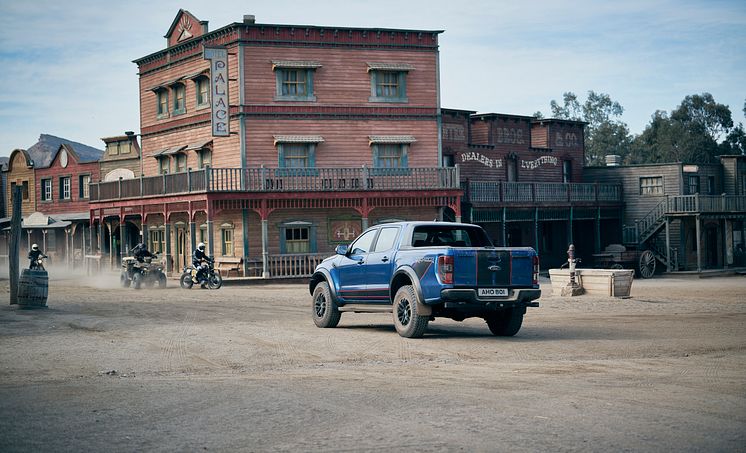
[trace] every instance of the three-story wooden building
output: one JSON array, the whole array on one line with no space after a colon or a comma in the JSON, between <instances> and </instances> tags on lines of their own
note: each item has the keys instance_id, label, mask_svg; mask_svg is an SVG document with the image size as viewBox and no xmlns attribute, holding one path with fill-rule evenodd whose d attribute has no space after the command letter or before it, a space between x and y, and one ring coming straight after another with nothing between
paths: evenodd
<instances>
[{"instance_id":1,"label":"three-story wooden building","mask_svg":"<svg viewBox=\"0 0 746 453\"><path fill-rule=\"evenodd\" d=\"M434 219L445 209L460 218L460 194L458 168L441 168L438 31L263 24L255 23L253 16L213 31L187 11L180 10L166 35L167 48L134 61L139 70L143 175L139 178L98 183L92 186L90 216L98 225L116 224L141 236L153 250L166 254L170 269L187 263L196 243L204 241L218 262L237 263L243 275L293 275L306 272L339 243L349 241L369 225L393 219ZM133 245L122 241L121 250Z\"/></svg>"}]
</instances>

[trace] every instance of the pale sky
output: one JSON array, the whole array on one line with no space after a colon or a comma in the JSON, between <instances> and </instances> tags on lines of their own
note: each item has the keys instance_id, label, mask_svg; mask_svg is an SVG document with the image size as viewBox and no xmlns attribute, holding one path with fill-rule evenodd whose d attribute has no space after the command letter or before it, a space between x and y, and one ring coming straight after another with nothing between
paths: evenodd
<instances>
[{"instance_id":1,"label":"pale sky","mask_svg":"<svg viewBox=\"0 0 746 453\"><path fill-rule=\"evenodd\" d=\"M441 107L529 116L539 109L547 116L551 99L561 100L564 91L572 91L584 98L588 90L607 93L625 108L624 118L633 133L640 133L656 110L673 110L686 95L708 92L719 102L730 106L735 122L746 122L742 109L746 98L746 0L659 1L541 0L522 2L495 0L456 1L434 0L332 0L302 1L276 0L242 1L96 1L0 0L0 87L0 156L8 156L13 149L31 147L43 132L103 149L102 137L119 135L128 130L139 131L138 70L133 60L165 48L165 33L180 8L187 9L214 30L234 22L241 22L244 14L255 14L257 23L354 27L367 27L445 30L440 36Z\"/></svg>"}]
</instances>

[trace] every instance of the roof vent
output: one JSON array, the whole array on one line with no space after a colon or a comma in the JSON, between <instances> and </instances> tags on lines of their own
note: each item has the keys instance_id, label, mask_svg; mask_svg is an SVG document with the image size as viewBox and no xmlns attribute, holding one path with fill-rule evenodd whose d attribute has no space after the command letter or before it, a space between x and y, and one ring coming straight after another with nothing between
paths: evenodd
<instances>
[{"instance_id":1,"label":"roof vent","mask_svg":"<svg viewBox=\"0 0 746 453\"><path fill-rule=\"evenodd\" d=\"M620 166L622 162L622 159L620 155L606 155L605 158L606 166Z\"/></svg>"},{"instance_id":2,"label":"roof vent","mask_svg":"<svg viewBox=\"0 0 746 453\"><path fill-rule=\"evenodd\" d=\"M255 15L244 15L243 18L243 23L246 24L255 24Z\"/></svg>"}]
</instances>

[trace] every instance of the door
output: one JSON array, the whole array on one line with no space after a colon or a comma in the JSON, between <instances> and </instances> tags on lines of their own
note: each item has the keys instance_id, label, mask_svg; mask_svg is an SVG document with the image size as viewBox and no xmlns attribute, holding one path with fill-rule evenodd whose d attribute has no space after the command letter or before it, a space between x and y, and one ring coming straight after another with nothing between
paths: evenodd
<instances>
[{"instance_id":1,"label":"door","mask_svg":"<svg viewBox=\"0 0 746 453\"><path fill-rule=\"evenodd\" d=\"M705 266L708 268L718 268L718 259L719 255L717 227L713 226L708 226L705 230Z\"/></svg>"},{"instance_id":2,"label":"door","mask_svg":"<svg viewBox=\"0 0 746 453\"><path fill-rule=\"evenodd\" d=\"M340 298L343 302L359 301L367 301L365 270L365 266L368 254L379 229L375 228L365 232L349 246L348 253L337 257L337 272L338 294Z\"/></svg>"},{"instance_id":3,"label":"door","mask_svg":"<svg viewBox=\"0 0 746 453\"><path fill-rule=\"evenodd\" d=\"M391 280L393 269L393 257L395 250L395 245L400 231L400 227L382 227L374 246L372 250L368 255L365 267L367 286L367 292L371 301L386 303L390 303L389 292L389 284Z\"/></svg>"},{"instance_id":4,"label":"door","mask_svg":"<svg viewBox=\"0 0 746 453\"><path fill-rule=\"evenodd\" d=\"M187 251L187 236L186 231L183 227L178 227L176 232L177 236L176 247L177 269L181 270L190 260Z\"/></svg>"}]
</instances>

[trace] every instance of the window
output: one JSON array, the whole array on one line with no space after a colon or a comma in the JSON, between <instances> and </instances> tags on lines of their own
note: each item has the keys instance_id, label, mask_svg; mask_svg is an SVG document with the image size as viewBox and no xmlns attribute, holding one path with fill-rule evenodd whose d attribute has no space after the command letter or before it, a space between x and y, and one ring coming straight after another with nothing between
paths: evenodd
<instances>
[{"instance_id":1,"label":"window","mask_svg":"<svg viewBox=\"0 0 746 453\"><path fill-rule=\"evenodd\" d=\"M316 253L316 226L309 222L303 221L293 221L280 224L280 254L311 253Z\"/></svg>"},{"instance_id":2,"label":"window","mask_svg":"<svg viewBox=\"0 0 746 453\"><path fill-rule=\"evenodd\" d=\"M160 89L156 92L157 104L157 117L160 118L168 117L169 113L168 100L168 91L164 89Z\"/></svg>"},{"instance_id":3,"label":"window","mask_svg":"<svg viewBox=\"0 0 746 453\"><path fill-rule=\"evenodd\" d=\"M168 174L170 171L170 161L168 157L160 157L158 163L159 161L159 174Z\"/></svg>"},{"instance_id":4,"label":"window","mask_svg":"<svg viewBox=\"0 0 746 453\"><path fill-rule=\"evenodd\" d=\"M84 199L89 199L89 193L90 175L79 175L79 198Z\"/></svg>"},{"instance_id":5,"label":"window","mask_svg":"<svg viewBox=\"0 0 746 453\"><path fill-rule=\"evenodd\" d=\"M349 249L351 251L350 254L354 254L356 255L366 253L371 249L372 243L378 230L369 230L362 235L356 240L352 243Z\"/></svg>"},{"instance_id":6,"label":"window","mask_svg":"<svg viewBox=\"0 0 746 453\"><path fill-rule=\"evenodd\" d=\"M112 142L107 145L107 147L109 151L109 155L119 155L120 151L120 143L118 142Z\"/></svg>"},{"instance_id":7,"label":"window","mask_svg":"<svg viewBox=\"0 0 746 453\"><path fill-rule=\"evenodd\" d=\"M195 80L196 102L197 107L204 107L209 106L209 78L202 76Z\"/></svg>"},{"instance_id":8,"label":"window","mask_svg":"<svg viewBox=\"0 0 746 453\"><path fill-rule=\"evenodd\" d=\"M41 201L52 201L52 179L41 179Z\"/></svg>"},{"instance_id":9,"label":"window","mask_svg":"<svg viewBox=\"0 0 746 453\"><path fill-rule=\"evenodd\" d=\"M506 164L507 180L509 182L518 182L518 161L517 157L513 156L509 156L506 160Z\"/></svg>"},{"instance_id":10,"label":"window","mask_svg":"<svg viewBox=\"0 0 746 453\"><path fill-rule=\"evenodd\" d=\"M322 67L320 63L312 61L274 61L272 62L276 77L276 95L275 100L304 101L316 101L313 84L314 78L314 73L317 68Z\"/></svg>"},{"instance_id":11,"label":"window","mask_svg":"<svg viewBox=\"0 0 746 453\"><path fill-rule=\"evenodd\" d=\"M389 250L393 248L394 244L399 232L399 228L382 228L375 245L374 252L381 252Z\"/></svg>"},{"instance_id":12,"label":"window","mask_svg":"<svg viewBox=\"0 0 746 453\"><path fill-rule=\"evenodd\" d=\"M221 228L221 254L224 256L234 256L234 243L233 245L234 230L232 225L222 225Z\"/></svg>"},{"instance_id":13,"label":"window","mask_svg":"<svg viewBox=\"0 0 746 453\"><path fill-rule=\"evenodd\" d=\"M60 191L60 200L67 200L71 199L71 177L67 176L68 177L60 177L59 181Z\"/></svg>"},{"instance_id":14,"label":"window","mask_svg":"<svg viewBox=\"0 0 746 453\"><path fill-rule=\"evenodd\" d=\"M370 70L371 80L371 96L369 99L370 102L408 102L406 91L406 77L407 73L403 71Z\"/></svg>"},{"instance_id":15,"label":"window","mask_svg":"<svg viewBox=\"0 0 746 453\"><path fill-rule=\"evenodd\" d=\"M121 154L128 154L131 152L132 148L132 143L133 142L129 141L128 142L120 144L120 150Z\"/></svg>"},{"instance_id":16,"label":"window","mask_svg":"<svg viewBox=\"0 0 746 453\"><path fill-rule=\"evenodd\" d=\"M209 149L202 149L199 153L199 168L204 168L208 166L211 166L211 150Z\"/></svg>"},{"instance_id":17,"label":"window","mask_svg":"<svg viewBox=\"0 0 746 453\"><path fill-rule=\"evenodd\" d=\"M284 144L279 144L280 152L279 150L280 156L279 166L282 168L310 168L315 166L313 152L314 144L308 143L286 143Z\"/></svg>"},{"instance_id":18,"label":"window","mask_svg":"<svg viewBox=\"0 0 746 453\"><path fill-rule=\"evenodd\" d=\"M151 228L149 231L149 250L153 253L164 253L165 249L165 229L161 228Z\"/></svg>"},{"instance_id":19,"label":"window","mask_svg":"<svg viewBox=\"0 0 746 453\"><path fill-rule=\"evenodd\" d=\"M691 175L687 177L687 194L691 195L694 194L698 194L700 191L700 180L699 176L695 175Z\"/></svg>"},{"instance_id":20,"label":"window","mask_svg":"<svg viewBox=\"0 0 746 453\"><path fill-rule=\"evenodd\" d=\"M563 183L570 183L572 179L572 169L571 165L572 165L570 160L564 160L562 169L563 173Z\"/></svg>"},{"instance_id":21,"label":"window","mask_svg":"<svg viewBox=\"0 0 746 453\"><path fill-rule=\"evenodd\" d=\"M185 104L186 90L185 85L181 84L177 84L172 87L173 97L173 114L182 114L186 112Z\"/></svg>"},{"instance_id":22,"label":"window","mask_svg":"<svg viewBox=\"0 0 746 453\"><path fill-rule=\"evenodd\" d=\"M388 174L392 173L390 169L404 169L408 168L408 144L373 144L373 158L374 174Z\"/></svg>"},{"instance_id":23,"label":"window","mask_svg":"<svg viewBox=\"0 0 746 453\"><path fill-rule=\"evenodd\" d=\"M203 242L206 246L207 250L209 250L209 246L210 240L208 233L207 225L206 224L202 224L199 229L198 242Z\"/></svg>"},{"instance_id":24,"label":"window","mask_svg":"<svg viewBox=\"0 0 746 453\"><path fill-rule=\"evenodd\" d=\"M651 177L640 177L639 181L640 187L640 195L664 195L663 184L663 176L653 176Z\"/></svg>"},{"instance_id":25,"label":"window","mask_svg":"<svg viewBox=\"0 0 746 453\"><path fill-rule=\"evenodd\" d=\"M708 189L708 194L711 195L716 195L715 178L714 176L709 176L707 177Z\"/></svg>"},{"instance_id":26,"label":"window","mask_svg":"<svg viewBox=\"0 0 746 453\"><path fill-rule=\"evenodd\" d=\"M309 232L309 227L291 227L285 229L285 243L286 253L307 253L310 251Z\"/></svg>"},{"instance_id":27,"label":"window","mask_svg":"<svg viewBox=\"0 0 746 453\"><path fill-rule=\"evenodd\" d=\"M179 173L182 172L186 172L187 168L187 156L184 154L177 154L175 157L175 172Z\"/></svg>"},{"instance_id":28,"label":"window","mask_svg":"<svg viewBox=\"0 0 746 453\"><path fill-rule=\"evenodd\" d=\"M27 200L29 199L29 195L28 186L29 185L28 181L23 181L22 184L22 200ZM11 192L10 196L12 201L13 194L15 193L15 188L17 184L15 182L11 182Z\"/></svg>"}]
</instances>

